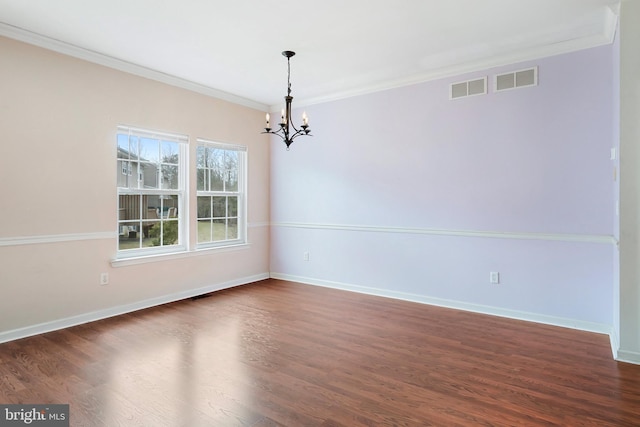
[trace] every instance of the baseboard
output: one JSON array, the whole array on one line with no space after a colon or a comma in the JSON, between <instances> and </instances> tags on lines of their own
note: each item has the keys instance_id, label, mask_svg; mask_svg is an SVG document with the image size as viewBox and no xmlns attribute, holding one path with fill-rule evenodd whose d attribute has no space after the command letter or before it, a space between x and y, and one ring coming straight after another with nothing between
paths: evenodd
<instances>
[{"instance_id":1,"label":"baseboard","mask_svg":"<svg viewBox=\"0 0 640 427\"><path fill-rule=\"evenodd\" d=\"M638 365L640 365L640 354L639 352L635 352L622 350L618 350L617 353L617 357L615 358L617 361L630 363Z\"/></svg>"},{"instance_id":2,"label":"baseboard","mask_svg":"<svg viewBox=\"0 0 640 427\"><path fill-rule=\"evenodd\" d=\"M177 301L212 292L247 284L270 278L269 272L210 285L203 287L149 299L133 303L82 314L61 319L3 332L0 332L0 343L11 341L82 324L128 313L160 305Z\"/></svg>"},{"instance_id":3,"label":"baseboard","mask_svg":"<svg viewBox=\"0 0 640 427\"><path fill-rule=\"evenodd\" d=\"M319 286L397 299L497 316L604 334L609 336L614 360L640 365L640 353L629 351L619 350L618 339L612 327L608 325L506 309L420 295L336 282L278 273L264 273L224 282L119 306L29 326L0 333L0 343L11 341L124 314L213 292L255 282L269 278L291 281L310 285Z\"/></svg>"},{"instance_id":4,"label":"baseboard","mask_svg":"<svg viewBox=\"0 0 640 427\"><path fill-rule=\"evenodd\" d=\"M617 361L630 363L640 365L640 352L628 351L620 349L620 341L616 330L612 326L612 330L610 334L611 345L613 354L613 358Z\"/></svg>"},{"instance_id":5,"label":"baseboard","mask_svg":"<svg viewBox=\"0 0 640 427\"><path fill-rule=\"evenodd\" d=\"M615 327L611 326L611 329L609 335L610 339L610 343L613 357L616 360L618 360L618 353L620 345L619 346L619 341L617 333Z\"/></svg>"},{"instance_id":6,"label":"baseboard","mask_svg":"<svg viewBox=\"0 0 640 427\"><path fill-rule=\"evenodd\" d=\"M592 332L611 336L612 329L611 325L602 324L539 314L463 302L407 293L330 281L316 279L271 272L272 278L349 291L391 298L456 309L514 319Z\"/></svg>"}]
</instances>

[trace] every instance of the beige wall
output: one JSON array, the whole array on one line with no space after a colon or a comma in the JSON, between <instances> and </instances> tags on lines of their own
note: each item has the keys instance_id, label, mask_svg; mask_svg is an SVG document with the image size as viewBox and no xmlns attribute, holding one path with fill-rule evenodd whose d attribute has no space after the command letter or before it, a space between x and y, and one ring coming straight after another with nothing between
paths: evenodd
<instances>
[{"instance_id":1,"label":"beige wall","mask_svg":"<svg viewBox=\"0 0 640 427\"><path fill-rule=\"evenodd\" d=\"M189 294L198 289L239 283L268 274L269 258L269 139L260 133L264 112L223 101L46 50L0 36L0 293L0 342L9 331L95 312L104 313L173 295ZM116 253L116 156L115 133L118 124L189 135L190 139L190 159L195 159L195 138L201 137L217 141L246 145L248 149L248 229L249 247L233 251L215 251L159 262L114 267L110 264ZM99 287L100 272L109 272L110 284ZM190 180L191 191L195 191L194 175ZM32 243L41 238L44 243ZM190 206L195 209L195 199Z\"/></svg>"}]
</instances>

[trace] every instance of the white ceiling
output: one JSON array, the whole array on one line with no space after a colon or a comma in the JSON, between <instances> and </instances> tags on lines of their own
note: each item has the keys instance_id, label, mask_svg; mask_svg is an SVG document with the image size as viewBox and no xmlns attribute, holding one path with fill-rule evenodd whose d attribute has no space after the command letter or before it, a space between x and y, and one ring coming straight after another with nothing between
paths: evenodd
<instances>
[{"instance_id":1,"label":"white ceiling","mask_svg":"<svg viewBox=\"0 0 640 427\"><path fill-rule=\"evenodd\" d=\"M294 50L298 54L291 59L292 94L299 105L308 104L403 85L458 73L610 43L615 32L619 0L223 0L0 0L0 34L100 63L259 108L281 104L286 91L286 60L280 53L284 50Z\"/></svg>"}]
</instances>

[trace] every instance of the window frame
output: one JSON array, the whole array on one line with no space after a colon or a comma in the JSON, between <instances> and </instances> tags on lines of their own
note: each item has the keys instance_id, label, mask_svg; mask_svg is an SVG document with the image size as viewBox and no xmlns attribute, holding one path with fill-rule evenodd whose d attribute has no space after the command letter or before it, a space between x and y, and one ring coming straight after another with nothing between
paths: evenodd
<instances>
[{"instance_id":1,"label":"window frame","mask_svg":"<svg viewBox=\"0 0 640 427\"><path fill-rule=\"evenodd\" d=\"M218 142L202 138L196 138L196 159L195 163L196 187L195 202L198 207L199 197L237 197L236 215L237 223L237 238L220 240L199 241L199 225L200 221L206 219L211 220L212 225L215 218L212 212L210 217L200 217L198 209L196 207L194 216L196 229L195 243L198 250L227 247L247 244L247 185L248 151L247 147L242 145ZM198 151L202 148L213 148L231 151L235 151L238 157L237 172L237 190L233 191L204 189L198 189L198 174L201 169L198 164ZM227 205L224 219L235 218L228 215L228 205ZM227 222L225 225L225 234L228 230L229 226Z\"/></svg>"},{"instance_id":2,"label":"window frame","mask_svg":"<svg viewBox=\"0 0 640 427\"><path fill-rule=\"evenodd\" d=\"M118 238L116 244L116 259L128 259L146 257L156 255L181 253L188 250L188 204L189 137L185 135L175 134L129 126L119 125L116 130L116 150L120 151L119 135L127 134L130 142L132 135L138 138L157 140L159 145L158 159L155 163L158 167L156 188L144 188L141 184L142 164L153 164L153 162L143 162L138 157L135 168L130 159L126 160L117 153L116 158L118 178L116 184L117 199L116 206L118 215L116 230ZM135 229L142 245L142 228L146 218L143 213L145 197L156 197L162 201L176 196L177 219L165 218L161 209L159 219L161 227L174 221L178 223L177 243L171 245L151 246L126 249L121 249L120 241L123 223L130 223L137 222L141 225ZM163 142L177 143L178 150L177 175L177 188L162 188L162 175L159 171L168 163L161 158L162 146ZM123 219L119 216L122 211L121 204L121 196L140 196L139 207L139 218ZM131 179L136 179L138 185L134 188L121 186L120 174L126 175Z\"/></svg>"}]
</instances>

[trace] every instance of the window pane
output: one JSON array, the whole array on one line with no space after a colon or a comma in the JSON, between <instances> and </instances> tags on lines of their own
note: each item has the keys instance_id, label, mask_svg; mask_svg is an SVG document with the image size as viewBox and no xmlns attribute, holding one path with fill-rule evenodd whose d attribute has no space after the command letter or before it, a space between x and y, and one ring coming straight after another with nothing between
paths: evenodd
<instances>
[{"instance_id":1,"label":"window pane","mask_svg":"<svg viewBox=\"0 0 640 427\"><path fill-rule=\"evenodd\" d=\"M236 239L238 238L238 234L237 219L230 219L228 220L227 239Z\"/></svg>"},{"instance_id":2,"label":"window pane","mask_svg":"<svg viewBox=\"0 0 640 427\"><path fill-rule=\"evenodd\" d=\"M119 203L118 207L119 211L119 221L132 220L140 220L140 195L119 195Z\"/></svg>"},{"instance_id":3,"label":"window pane","mask_svg":"<svg viewBox=\"0 0 640 427\"><path fill-rule=\"evenodd\" d=\"M117 160L117 186L123 188L128 188L130 184L130 169L131 165L129 161L121 160Z\"/></svg>"},{"instance_id":4,"label":"window pane","mask_svg":"<svg viewBox=\"0 0 640 427\"><path fill-rule=\"evenodd\" d=\"M237 170L228 170L225 174L226 181L225 184L225 190L228 191L238 191L238 179Z\"/></svg>"},{"instance_id":5,"label":"window pane","mask_svg":"<svg viewBox=\"0 0 640 427\"><path fill-rule=\"evenodd\" d=\"M127 176L126 180L128 185L124 188L134 189L138 189L139 180L138 182L139 174L139 162L135 161L128 162ZM124 169L120 172L124 172Z\"/></svg>"},{"instance_id":6,"label":"window pane","mask_svg":"<svg viewBox=\"0 0 640 427\"><path fill-rule=\"evenodd\" d=\"M207 148L206 163L207 167L212 169L216 169L217 167L217 159L222 155L221 150L214 148Z\"/></svg>"},{"instance_id":7,"label":"window pane","mask_svg":"<svg viewBox=\"0 0 640 427\"><path fill-rule=\"evenodd\" d=\"M206 165L206 147L200 146L199 145L196 149L196 167L199 169L204 168Z\"/></svg>"},{"instance_id":8,"label":"window pane","mask_svg":"<svg viewBox=\"0 0 640 427\"><path fill-rule=\"evenodd\" d=\"M178 220L164 220L159 222L158 222L151 228L149 236L151 240L150 242L152 246L169 246L178 244Z\"/></svg>"},{"instance_id":9,"label":"window pane","mask_svg":"<svg viewBox=\"0 0 640 427\"><path fill-rule=\"evenodd\" d=\"M140 163L140 169L139 176L140 188L152 189L156 189L160 188L158 184L158 172L157 165L152 163Z\"/></svg>"},{"instance_id":10,"label":"window pane","mask_svg":"<svg viewBox=\"0 0 640 427\"><path fill-rule=\"evenodd\" d=\"M144 138L140 138L140 160L147 161L153 163L159 163L159 141L154 139Z\"/></svg>"},{"instance_id":11,"label":"window pane","mask_svg":"<svg viewBox=\"0 0 640 427\"><path fill-rule=\"evenodd\" d=\"M237 191L238 187L238 152L230 150L225 150L224 179L225 177L225 191Z\"/></svg>"},{"instance_id":12,"label":"window pane","mask_svg":"<svg viewBox=\"0 0 640 427\"><path fill-rule=\"evenodd\" d=\"M204 191L206 190L205 185L205 170L203 169L198 169L197 172L197 190L200 191Z\"/></svg>"},{"instance_id":13,"label":"window pane","mask_svg":"<svg viewBox=\"0 0 640 427\"><path fill-rule=\"evenodd\" d=\"M210 169L210 191L223 191L224 187L224 154L225 150L220 149L216 148L208 148L208 165Z\"/></svg>"},{"instance_id":14,"label":"window pane","mask_svg":"<svg viewBox=\"0 0 640 427\"><path fill-rule=\"evenodd\" d=\"M137 240L138 238L139 226L139 222L122 222L119 227L119 235L124 238L129 239Z\"/></svg>"},{"instance_id":15,"label":"window pane","mask_svg":"<svg viewBox=\"0 0 640 427\"><path fill-rule=\"evenodd\" d=\"M162 219L174 218L178 218L178 210L177 212L178 204L178 195L163 195L158 198L157 209L158 213Z\"/></svg>"},{"instance_id":16,"label":"window pane","mask_svg":"<svg viewBox=\"0 0 640 427\"><path fill-rule=\"evenodd\" d=\"M132 159L139 160L139 139L137 136L133 135L129 135L129 146L130 158Z\"/></svg>"},{"instance_id":17,"label":"window pane","mask_svg":"<svg viewBox=\"0 0 640 427\"><path fill-rule=\"evenodd\" d=\"M223 191L224 186L222 172L218 169L212 169L208 171L210 172L209 181L209 191Z\"/></svg>"},{"instance_id":18,"label":"window pane","mask_svg":"<svg viewBox=\"0 0 640 427\"><path fill-rule=\"evenodd\" d=\"M152 238L144 235L141 241L141 247L144 248L149 248L155 246L159 246L157 245L153 245L152 240Z\"/></svg>"},{"instance_id":19,"label":"window pane","mask_svg":"<svg viewBox=\"0 0 640 427\"><path fill-rule=\"evenodd\" d=\"M139 232L139 222L123 222L119 224L119 236L118 249L121 250L133 249L137 249L141 247L141 242Z\"/></svg>"},{"instance_id":20,"label":"window pane","mask_svg":"<svg viewBox=\"0 0 640 427\"><path fill-rule=\"evenodd\" d=\"M118 186L122 188L137 188L138 183L137 178L137 162L123 161L125 160L118 160Z\"/></svg>"},{"instance_id":21,"label":"window pane","mask_svg":"<svg viewBox=\"0 0 640 427\"><path fill-rule=\"evenodd\" d=\"M178 166L170 165L162 165L162 188L167 189L178 189Z\"/></svg>"},{"instance_id":22,"label":"window pane","mask_svg":"<svg viewBox=\"0 0 640 427\"><path fill-rule=\"evenodd\" d=\"M141 221L142 226L143 236L146 240L154 236L153 235L158 233L159 229L159 223L158 208L155 206L149 206L149 198L143 198L143 204L147 205L144 206L142 211L143 217Z\"/></svg>"},{"instance_id":23,"label":"window pane","mask_svg":"<svg viewBox=\"0 0 640 427\"><path fill-rule=\"evenodd\" d=\"M198 196L197 199L197 218L211 218L211 197L205 196Z\"/></svg>"},{"instance_id":24,"label":"window pane","mask_svg":"<svg viewBox=\"0 0 640 427\"><path fill-rule=\"evenodd\" d=\"M208 218L204 220L198 220L198 238L197 242L200 243L211 242L213 238L212 235L212 222Z\"/></svg>"},{"instance_id":25,"label":"window pane","mask_svg":"<svg viewBox=\"0 0 640 427\"><path fill-rule=\"evenodd\" d=\"M120 159L129 159L130 155L129 144L129 140L127 135L121 134L117 134L117 157Z\"/></svg>"},{"instance_id":26,"label":"window pane","mask_svg":"<svg viewBox=\"0 0 640 427\"><path fill-rule=\"evenodd\" d=\"M238 198L236 197L228 197L228 214L226 214L230 217L237 217L238 215Z\"/></svg>"},{"instance_id":27,"label":"window pane","mask_svg":"<svg viewBox=\"0 0 640 427\"><path fill-rule=\"evenodd\" d=\"M216 219L214 220L213 221L213 240L215 241L226 240L226 220L224 219Z\"/></svg>"},{"instance_id":28,"label":"window pane","mask_svg":"<svg viewBox=\"0 0 640 427\"><path fill-rule=\"evenodd\" d=\"M179 147L178 143L174 142L163 141L161 146L162 150L162 162L165 163L177 165L179 161Z\"/></svg>"},{"instance_id":29,"label":"window pane","mask_svg":"<svg viewBox=\"0 0 640 427\"><path fill-rule=\"evenodd\" d=\"M148 217L147 210L156 210L156 214L161 203L160 198L162 196L156 195L141 195L142 201L143 209L142 207L143 219Z\"/></svg>"},{"instance_id":30,"label":"window pane","mask_svg":"<svg viewBox=\"0 0 640 427\"><path fill-rule=\"evenodd\" d=\"M222 218L226 217L226 197L213 197L213 217L216 218Z\"/></svg>"}]
</instances>

